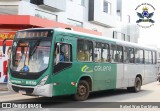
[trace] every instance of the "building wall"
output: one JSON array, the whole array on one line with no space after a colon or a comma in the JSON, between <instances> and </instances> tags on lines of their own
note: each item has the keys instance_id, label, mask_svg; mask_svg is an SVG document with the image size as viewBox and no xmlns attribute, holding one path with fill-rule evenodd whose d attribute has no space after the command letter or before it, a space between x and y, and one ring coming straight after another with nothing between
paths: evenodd
<instances>
[{"instance_id":1,"label":"building wall","mask_svg":"<svg viewBox=\"0 0 160 111\"><path fill-rule=\"evenodd\" d=\"M139 32L137 26L133 23L129 23L122 20L125 20L125 13L122 13L124 9L122 9L123 5L123 4L122 0L105 0L111 4L111 12L112 13L108 14L103 11L103 4L104 0L84 0L84 3L82 4L76 0L55 0L50 0L42 5L37 5L30 3L30 0L20 0L22 1L16 0L1 0L0 3L0 14L8 14L29 15L36 16L38 17L55 21L69 24L85 28L92 30L95 30L102 33L103 36L107 36L108 37L113 38L113 33L117 31L119 35L123 35L124 33L125 37L130 36L130 41L133 42L138 42ZM92 21L90 18L90 14L93 14L92 19L93 17ZM117 10L121 10L119 14L117 14ZM117 39L121 39L121 37L117 37ZM10 8L5 9L6 6ZM93 2L93 5L89 4ZM13 9L14 10L9 10L9 9ZM63 7L58 7L61 6Z\"/></svg>"}]
</instances>

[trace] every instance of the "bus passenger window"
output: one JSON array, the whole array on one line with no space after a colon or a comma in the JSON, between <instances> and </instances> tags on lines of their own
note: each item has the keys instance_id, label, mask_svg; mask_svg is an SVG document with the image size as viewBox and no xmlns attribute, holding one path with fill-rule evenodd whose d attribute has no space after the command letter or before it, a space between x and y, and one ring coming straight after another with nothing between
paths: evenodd
<instances>
[{"instance_id":1,"label":"bus passenger window","mask_svg":"<svg viewBox=\"0 0 160 111\"><path fill-rule=\"evenodd\" d=\"M148 64L152 64L152 52L150 51L145 51L145 63Z\"/></svg>"},{"instance_id":2,"label":"bus passenger window","mask_svg":"<svg viewBox=\"0 0 160 111\"><path fill-rule=\"evenodd\" d=\"M95 54L94 61L97 62L101 62L101 53L102 55L101 51L102 53L101 46L102 48L101 43L97 42L95 47L94 50L94 56Z\"/></svg>"},{"instance_id":3,"label":"bus passenger window","mask_svg":"<svg viewBox=\"0 0 160 111\"><path fill-rule=\"evenodd\" d=\"M124 47L124 63L134 63L134 49L129 47Z\"/></svg>"},{"instance_id":4,"label":"bus passenger window","mask_svg":"<svg viewBox=\"0 0 160 111\"><path fill-rule=\"evenodd\" d=\"M93 56L92 55L93 47L93 43L91 41L79 39L78 42L77 51L78 49L77 56L78 60L81 61L92 61Z\"/></svg>"},{"instance_id":5,"label":"bus passenger window","mask_svg":"<svg viewBox=\"0 0 160 111\"><path fill-rule=\"evenodd\" d=\"M135 62L138 63L144 63L143 50L137 49L135 49Z\"/></svg>"},{"instance_id":6,"label":"bus passenger window","mask_svg":"<svg viewBox=\"0 0 160 111\"><path fill-rule=\"evenodd\" d=\"M114 45L112 43L111 48L111 62L122 62L123 60L123 53L122 55L123 50L122 46Z\"/></svg>"},{"instance_id":7,"label":"bus passenger window","mask_svg":"<svg viewBox=\"0 0 160 111\"><path fill-rule=\"evenodd\" d=\"M109 45L107 44L103 44L102 42L102 62L110 62L109 57Z\"/></svg>"}]
</instances>

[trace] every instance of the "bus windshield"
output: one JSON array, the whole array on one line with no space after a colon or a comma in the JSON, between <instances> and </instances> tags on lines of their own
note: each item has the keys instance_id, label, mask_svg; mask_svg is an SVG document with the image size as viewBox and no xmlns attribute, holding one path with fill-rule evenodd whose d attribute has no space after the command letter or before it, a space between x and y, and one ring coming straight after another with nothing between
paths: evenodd
<instances>
[{"instance_id":1,"label":"bus windshield","mask_svg":"<svg viewBox=\"0 0 160 111\"><path fill-rule=\"evenodd\" d=\"M37 39L20 39L16 41L15 40L13 44L12 51L13 51L11 57L11 69L12 71L23 72L31 72L35 73L36 72L40 72L44 70L48 67L49 61L50 50L51 46L51 42L49 40Z\"/></svg>"}]
</instances>

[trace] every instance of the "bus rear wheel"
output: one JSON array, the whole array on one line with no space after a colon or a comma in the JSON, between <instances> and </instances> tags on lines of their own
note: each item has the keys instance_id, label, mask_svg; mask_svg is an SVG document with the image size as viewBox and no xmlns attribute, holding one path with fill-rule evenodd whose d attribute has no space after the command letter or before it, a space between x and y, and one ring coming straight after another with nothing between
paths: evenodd
<instances>
[{"instance_id":1,"label":"bus rear wheel","mask_svg":"<svg viewBox=\"0 0 160 111\"><path fill-rule=\"evenodd\" d=\"M74 99L78 101L83 101L87 99L89 95L89 85L87 81L83 80L81 80L78 85L77 89L77 93L74 95Z\"/></svg>"},{"instance_id":2,"label":"bus rear wheel","mask_svg":"<svg viewBox=\"0 0 160 111\"><path fill-rule=\"evenodd\" d=\"M142 83L140 78L138 77L136 77L135 82L133 87L127 87L127 90L131 92L139 92L141 89L141 83Z\"/></svg>"}]
</instances>

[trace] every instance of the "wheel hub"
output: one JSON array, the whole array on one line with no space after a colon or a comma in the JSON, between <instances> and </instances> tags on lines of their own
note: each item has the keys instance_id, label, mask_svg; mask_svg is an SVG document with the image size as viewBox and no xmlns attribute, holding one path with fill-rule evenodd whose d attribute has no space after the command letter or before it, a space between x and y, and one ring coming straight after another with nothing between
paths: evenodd
<instances>
[{"instance_id":1,"label":"wheel hub","mask_svg":"<svg viewBox=\"0 0 160 111\"><path fill-rule=\"evenodd\" d=\"M86 90L85 86L81 85L80 87L79 85L79 91L78 89L79 95L81 95L81 96L86 94Z\"/></svg>"}]
</instances>

